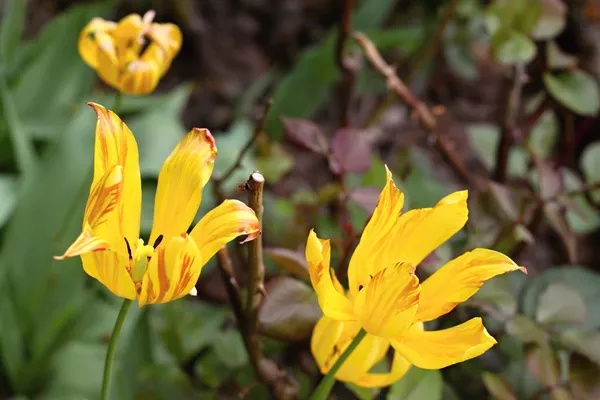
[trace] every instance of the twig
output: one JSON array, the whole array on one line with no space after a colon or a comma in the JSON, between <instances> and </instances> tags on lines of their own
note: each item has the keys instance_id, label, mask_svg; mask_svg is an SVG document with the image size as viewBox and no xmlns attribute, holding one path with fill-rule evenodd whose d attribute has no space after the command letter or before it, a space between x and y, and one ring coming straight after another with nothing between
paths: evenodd
<instances>
[{"instance_id":1,"label":"twig","mask_svg":"<svg viewBox=\"0 0 600 400\"><path fill-rule=\"evenodd\" d=\"M241 297L239 285L238 285L233 272L233 263L226 247L225 246L219 250L217 254L218 258L218 265L233 311L237 321L240 332L243 338L247 337L246 321L243 304Z\"/></svg>"},{"instance_id":2,"label":"twig","mask_svg":"<svg viewBox=\"0 0 600 400\"><path fill-rule=\"evenodd\" d=\"M340 99L340 126L345 127L349 126L349 110L351 101L352 89L354 82L354 69L350 66L345 57L344 53L347 41L351 31L351 15L354 4L354 0L344 0L344 5L339 24L339 33L336 48L336 62L342 74L342 80L339 91Z\"/></svg>"},{"instance_id":3,"label":"twig","mask_svg":"<svg viewBox=\"0 0 600 400\"><path fill-rule=\"evenodd\" d=\"M273 99L268 99L265 106L261 117L259 121L256 125L252 136L248 140L242 149L239 153L235 161L229 169L219 177L214 177L213 180L218 187L221 183L225 181L241 166L241 162L246 153L248 152L258 137L264 130L265 125L267 116L271 107L273 103Z\"/></svg>"},{"instance_id":4,"label":"twig","mask_svg":"<svg viewBox=\"0 0 600 400\"><path fill-rule=\"evenodd\" d=\"M510 150L515 140L514 131L521 103L521 99L522 89L525 82L525 68L524 64L516 64L514 72L513 84L508 95L501 135L496 155L496 167L493 176L494 180L501 183L505 182L507 177L508 165Z\"/></svg>"},{"instance_id":5,"label":"twig","mask_svg":"<svg viewBox=\"0 0 600 400\"><path fill-rule=\"evenodd\" d=\"M271 360L263 357L258 329L258 313L262 299L266 292L264 286L264 278L265 270L263 260L262 235L249 243L248 256L249 280L247 290L248 294L246 308L246 333L245 338L246 346L250 360L259 379L268 385L274 397L281 399L291 399L297 395L298 384L294 381ZM259 222L259 226L262 227L263 206L262 201L265 180L261 172L255 171L250 176L244 187L248 192L248 204L254 211Z\"/></svg>"},{"instance_id":6,"label":"twig","mask_svg":"<svg viewBox=\"0 0 600 400\"><path fill-rule=\"evenodd\" d=\"M461 180L470 185L474 185L473 178L458 155L454 151L446 138L436 132L436 120L434 115L424 103L414 96L405 84L397 75L395 71L382 57L375 46L367 36L361 33L355 33L354 38L359 44L365 56L372 66L386 81L388 88L392 91L412 109L418 118L422 126L433 138L439 151Z\"/></svg>"}]
</instances>

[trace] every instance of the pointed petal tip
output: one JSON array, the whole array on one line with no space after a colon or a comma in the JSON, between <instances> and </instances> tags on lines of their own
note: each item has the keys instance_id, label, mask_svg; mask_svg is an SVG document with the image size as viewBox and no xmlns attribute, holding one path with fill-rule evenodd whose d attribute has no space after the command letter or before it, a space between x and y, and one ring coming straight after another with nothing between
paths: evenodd
<instances>
[{"instance_id":1,"label":"pointed petal tip","mask_svg":"<svg viewBox=\"0 0 600 400\"><path fill-rule=\"evenodd\" d=\"M53 259L56 260L64 260L70 258L68 255L62 255L60 256L53 256Z\"/></svg>"},{"instance_id":2,"label":"pointed petal tip","mask_svg":"<svg viewBox=\"0 0 600 400\"><path fill-rule=\"evenodd\" d=\"M261 236L262 232L260 229L256 228L256 230L254 231L249 232L244 240L239 243L242 244L252 241L260 236Z\"/></svg>"},{"instance_id":3,"label":"pointed petal tip","mask_svg":"<svg viewBox=\"0 0 600 400\"><path fill-rule=\"evenodd\" d=\"M525 274L528 274L528 272L527 268L523 266L520 266L517 268Z\"/></svg>"},{"instance_id":4,"label":"pointed petal tip","mask_svg":"<svg viewBox=\"0 0 600 400\"><path fill-rule=\"evenodd\" d=\"M192 130L195 134L200 135L207 141L210 146L211 151L213 160L218 154L218 152L215 139L209 130L210 129L204 128L193 128Z\"/></svg>"}]
</instances>

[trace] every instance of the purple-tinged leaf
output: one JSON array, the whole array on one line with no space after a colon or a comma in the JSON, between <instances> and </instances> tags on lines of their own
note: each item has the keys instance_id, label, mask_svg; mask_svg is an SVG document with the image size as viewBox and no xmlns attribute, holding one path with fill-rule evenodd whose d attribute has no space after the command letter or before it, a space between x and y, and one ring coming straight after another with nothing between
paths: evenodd
<instances>
[{"instance_id":1,"label":"purple-tinged leaf","mask_svg":"<svg viewBox=\"0 0 600 400\"><path fill-rule=\"evenodd\" d=\"M322 315L314 290L308 285L296 279L288 277L278 277L267 283L267 295L263 302L259 311L259 320L261 333L272 338L285 341L301 341L310 337L313 327Z\"/></svg>"},{"instance_id":2,"label":"purple-tinged leaf","mask_svg":"<svg viewBox=\"0 0 600 400\"><path fill-rule=\"evenodd\" d=\"M310 281L308 270L308 268L304 254L298 251L282 248L265 248L265 253L277 263L277 264L288 272L307 281Z\"/></svg>"},{"instance_id":3,"label":"purple-tinged leaf","mask_svg":"<svg viewBox=\"0 0 600 400\"><path fill-rule=\"evenodd\" d=\"M344 172L361 173L368 171L371 165L372 159L372 153L369 141L365 135L364 131L350 128L344 128L337 131L332 141L332 146L333 160L330 158L330 169L337 174Z\"/></svg>"},{"instance_id":4,"label":"purple-tinged leaf","mask_svg":"<svg viewBox=\"0 0 600 400\"><path fill-rule=\"evenodd\" d=\"M349 194L349 198L365 211L370 214L373 212L377 204L381 189L373 187L359 187L351 190Z\"/></svg>"},{"instance_id":5,"label":"purple-tinged leaf","mask_svg":"<svg viewBox=\"0 0 600 400\"><path fill-rule=\"evenodd\" d=\"M326 137L318 125L311 121L307 120L282 117L286 135L289 140L316 153L326 155L329 151L329 145Z\"/></svg>"}]
</instances>

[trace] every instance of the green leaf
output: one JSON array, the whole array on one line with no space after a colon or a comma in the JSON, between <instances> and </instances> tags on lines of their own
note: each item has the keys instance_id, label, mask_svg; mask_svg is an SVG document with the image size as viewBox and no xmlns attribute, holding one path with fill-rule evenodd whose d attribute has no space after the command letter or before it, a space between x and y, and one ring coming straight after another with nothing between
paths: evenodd
<instances>
[{"instance_id":1,"label":"green leaf","mask_svg":"<svg viewBox=\"0 0 600 400\"><path fill-rule=\"evenodd\" d=\"M507 32L509 33L494 36L492 43L494 58L501 63L506 64L525 64L531 61L535 57L537 50L534 42L524 34L516 31Z\"/></svg>"},{"instance_id":2,"label":"green leaf","mask_svg":"<svg viewBox=\"0 0 600 400\"><path fill-rule=\"evenodd\" d=\"M295 160L293 156L288 152L277 141L269 144L268 154L260 155L256 156L256 166L262 173L269 184L273 184L278 182L288 173L294 168Z\"/></svg>"},{"instance_id":3,"label":"green leaf","mask_svg":"<svg viewBox=\"0 0 600 400\"><path fill-rule=\"evenodd\" d=\"M536 40L547 40L555 37L562 32L566 24L567 11L567 7L562 0L541 0L541 13L533 30L530 35Z\"/></svg>"},{"instance_id":4,"label":"green leaf","mask_svg":"<svg viewBox=\"0 0 600 400\"><path fill-rule=\"evenodd\" d=\"M559 122L555 113L551 110L547 110L542 115L532 129L527 140L528 146L534 154L543 159L547 159L551 154L557 142L559 133Z\"/></svg>"},{"instance_id":5,"label":"green leaf","mask_svg":"<svg viewBox=\"0 0 600 400\"><path fill-rule=\"evenodd\" d=\"M401 379L392 385L389 393L387 397L388 400L419 400L423 399L432 400L441 400L443 385L443 381L442 376L439 370L425 370L412 366L406 375Z\"/></svg>"},{"instance_id":6,"label":"green leaf","mask_svg":"<svg viewBox=\"0 0 600 400\"><path fill-rule=\"evenodd\" d=\"M303 279L306 281L310 280L307 263L303 252L296 251L284 248L265 248L265 254L274 260L276 264L295 276Z\"/></svg>"},{"instance_id":7,"label":"green leaf","mask_svg":"<svg viewBox=\"0 0 600 400\"><path fill-rule=\"evenodd\" d=\"M496 162L496 154L500 139L500 129L498 126L489 124L470 124L467 128L470 143L473 148L488 170L494 170ZM527 152L521 147L513 146L509 155L508 168L508 175L515 177L520 177L524 176L527 170L528 158Z\"/></svg>"},{"instance_id":8,"label":"green leaf","mask_svg":"<svg viewBox=\"0 0 600 400\"><path fill-rule=\"evenodd\" d=\"M584 323L577 326L584 330L590 330L600 327L600 275L583 267L577 266L559 266L547 270L542 274L533 279L529 278L529 282L524 291L521 300L521 308L524 314L532 317L536 315L542 301L542 295L550 285L558 284L567 285L577 290L584 300L588 311ZM563 324L555 323L552 327L553 330L561 331L572 327L572 324L567 323ZM574 314L579 311L573 310Z\"/></svg>"},{"instance_id":9,"label":"green leaf","mask_svg":"<svg viewBox=\"0 0 600 400\"><path fill-rule=\"evenodd\" d=\"M488 391L492 396L496 400L516 400L516 396L514 392L505 379L498 375L494 374L490 372L484 371L482 374L482 380Z\"/></svg>"},{"instance_id":10,"label":"green leaf","mask_svg":"<svg viewBox=\"0 0 600 400\"><path fill-rule=\"evenodd\" d=\"M306 284L298 280L286 276L273 279L267 284L267 296L261 305L259 312L259 317L261 332L267 336L286 341L300 341L310 337L313 327L322 315L314 290Z\"/></svg>"},{"instance_id":11,"label":"green leaf","mask_svg":"<svg viewBox=\"0 0 600 400\"><path fill-rule=\"evenodd\" d=\"M457 74L464 79L471 81L477 80L479 76L479 72L473 56L465 46L449 43L443 47L445 58L449 67Z\"/></svg>"},{"instance_id":12,"label":"green leaf","mask_svg":"<svg viewBox=\"0 0 600 400\"><path fill-rule=\"evenodd\" d=\"M585 332L578 330L569 330L564 332L560 335L561 343L564 346L572 350L584 355L600 366L600 332L595 331L591 332Z\"/></svg>"},{"instance_id":13,"label":"green leaf","mask_svg":"<svg viewBox=\"0 0 600 400\"><path fill-rule=\"evenodd\" d=\"M560 374L558 362L550 346L539 346L528 352L526 359L528 367L534 377L542 384L547 387L551 387L557 384L560 378Z\"/></svg>"},{"instance_id":14,"label":"green leaf","mask_svg":"<svg viewBox=\"0 0 600 400\"><path fill-rule=\"evenodd\" d=\"M248 363L248 356L239 332L239 331L231 329L219 333L214 339L214 350L219 360L230 368L240 368Z\"/></svg>"},{"instance_id":15,"label":"green leaf","mask_svg":"<svg viewBox=\"0 0 600 400\"><path fill-rule=\"evenodd\" d=\"M9 218L16 204L17 192L17 185L16 178L12 175L0 174L0 228L2 228Z\"/></svg>"},{"instance_id":16,"label":"green leaf","mask_svg":"<svg viewBox=\"0 0 600 400\"><path fill-rule=\"evenodd\" d=\"M585 300L576 288L560 283L553 283L548 285L538 299L538 307L536 311L536 320L543 324L579 324L585 321L587 314L587 310Z\"/></svg>"},{"instance_id":17,"label":"green leaf","mask_svg":"<svg viewBox=\"0 0 600 400\"><path fill-rule=\"evenodd\" d=\"M533 321L524 315L515 315L506 322L506 332L513 336L514 336L524 343L537 343L542 344L547 342L548 338L547 334Z\"/></svg>"},{"instance_id":18,"label":"green leaf","mask_svg":"<svg viewBox=\"0 0 600 400\"><path fill-rule=\"evenodd\" d=\"M585 175L588 184L596 184L600 183L600 142L595 142L586 147L581 157L581 167ZM596 202L600 202L600 189L597 189L591 192L592 197Z\"/></svg>"},{"instance_id":19,"label":"green leaf","mask_svg":"<svg viewBox=\"0 0 600 400\"><path fill-rule=\"evenodd\" d=\"M375 398L379 392L379 388L371 388L361 387L350 382L345 382L344 385L351 391L361 400L370 400Z\"/></svg>"},{"instance_id":20,"label":"green leaf","mask_svg":"<svg viewBox=\"0 0 600 400\"><path fill-rule=\"evenodd\" d=\"M588 73L581 70L576 70L572 71L566 71L555 74L545 73L543 77L544 83L547 89L550 93L557 101L570 110L580 115L593 116L597 114L600 107L600 101L598 89L598 84L595 78Z\"/></svg>"},{"instance_id":21,"label":"green leaf","mask_svg":"<svg viewBox=\"0 0 600 400\"><path fill-rule=\"evenodd\" d=\"M595 231L600 225L600 213L593 207L589 203L583 194L579 194L570 198L567 202L567 211L566 215L568 223L573 231L579 234L589 233ZM578 175L568 169L565 168L561 169L566 191L571 191L580 190L583 185Z\"/></svg>"},{"instance_id":22,"label":"green leaf","mask_svg":"<svg viewBox=\"0 0 600 400\"><path fill-rule=\"evenodd\" d=\"M3 17L0 23L0 69L4 68L9 69L9 65L12 61L15 54L16 50L20 43L25 21L26 13L26 2L21 0L5 0L4 5L4 9L2 13Z\"/></svg>"}]
</instances>

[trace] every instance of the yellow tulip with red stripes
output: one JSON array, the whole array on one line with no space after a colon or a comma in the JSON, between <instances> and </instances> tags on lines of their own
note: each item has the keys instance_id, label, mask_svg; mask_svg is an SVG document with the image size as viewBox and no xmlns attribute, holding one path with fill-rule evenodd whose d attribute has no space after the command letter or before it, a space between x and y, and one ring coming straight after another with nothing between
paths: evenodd
<instances>
[{"instance_id":1,"label":"yellow tulip with red stripes","mask_svg":"<svg viewBox=\"0 0 600 400\"><path fill-rule=\"evenodd\" d=\"M311 350L323 374L327 373L362 327L367 334L336 374L336 379L353 383L365 387L380 387L389 385L403 376L412 365L426 369L439 369L479 356L496 344L496 340L487 332L480 318L473 318L457 326L437 331L424 331L423 324L449 312L476 293L485 281L495 276L517 270L528 272L501 253L486 249L476 249L449 261L421 284L414 270L423 259L462 228L468 220L467 191L460 191L448 195L431 208L416 209L403 213L404 196L395 186L391 173L387 169L387 182L379 197L377 206L350 261L348 271L349 291L344 290L330 267L330 245L328 240L319 239L314 231L310 232L307 242L306 255L311 282L318 296L318 300L324 315L315 326L311 340ZM391 345L395 352L391 368L387 373L371 372L372 367L384 358Z\"/></svg>"},{"instance_id":2,"label":"yellow tulip with red stripes","mask_svg":"<svg viewBox=\"0 0 600 400\"><path fill-rule=\"evenodd\" d=\"M168 70L173 59L180 50L182 42L182 33L176 25L168 23L161 24L153 22L155 11L148 11L143 17L137 14L131 14L123 18L117 23L99 18L94 18L85 26L80 35L78 44L79 52L85 63L95 70L103 81L120 92L136 95L145 95L154 91L159 81Z\"/></svg>"},{"instance_id":3,"label":"yellow tulip with red stripes","mask_svg":"<svg viewBox=\"0 0 600 400\"><path fill-rule=\"evenodd\" d=\"M139 305L168 302L195 293L195 286L204 265L222 246L241 235L247 235L246 242L261 234L258 221L253 210L238 200L226 200L203 217L190 232L186 233L194 218L201 202L203 188L211 176L217 151L215 140L207 129L194 128L183 138L166 160L159 175L155 201L153 226L148 244L139 238L141 209L141 184L137 144L131 131L116 114L98 104L89 103L97 115L94 162L94 174L89 197L85 208L81 234L59 259L81 256L83 267L86 273L99 281L116 295L128 299L138 299Z\"/></svg>"}]
</instances>

